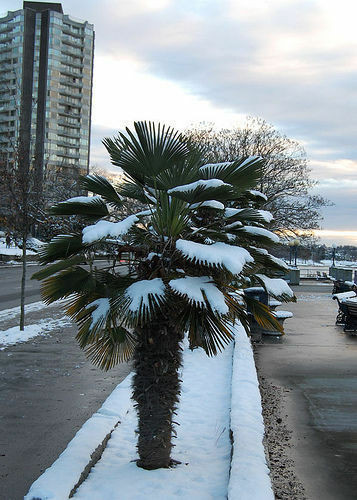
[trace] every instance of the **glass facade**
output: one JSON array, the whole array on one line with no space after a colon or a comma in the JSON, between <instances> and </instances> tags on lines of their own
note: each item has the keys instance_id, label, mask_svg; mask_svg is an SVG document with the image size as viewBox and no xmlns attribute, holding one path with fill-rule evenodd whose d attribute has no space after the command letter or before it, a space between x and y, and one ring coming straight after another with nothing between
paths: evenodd
<instances>
[{"instance_id":1,"label":"glass facade","mask_svg":"<svg viewBox=\"0 0 357 500\"><path fill-rule=\"evenodd\" d=\"M49 9L45 16L44 12L35 12L33 39L34 41L32 68L33 72L31 112L31 137L30 154L34 157L39 131L42 135L43 168L72 167L84 172L88 170L89 155L94 37L93 25L73 19L67 15ZM11 143L17 141L19 130L23 67L22 55L24 50L25 10L10 12L5 18L0 19L0 149L11 152Z\"/></svg>"}]
</instances>

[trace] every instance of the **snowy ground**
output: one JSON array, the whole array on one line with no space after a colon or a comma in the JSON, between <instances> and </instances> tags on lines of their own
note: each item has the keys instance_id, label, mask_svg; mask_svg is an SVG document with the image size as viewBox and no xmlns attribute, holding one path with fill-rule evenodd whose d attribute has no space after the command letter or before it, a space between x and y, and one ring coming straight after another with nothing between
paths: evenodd
<instances>
[{"instance_id":1,"label":"snowy ground","mask_svg":"<svg viewBox=\"0 0 357 500\"><path fill-rule=\"evenodd\" d=\"M14 242L12 242L10 248L6 248L6 243L4 238L0 238L0 254L4 255L21 256L22 256L22 249L21 249L14 244ZM36 255L36 252L29 250L27 250L27 254L30 255Z\"/></svg>"},{"instance_id":2,"label":"snowy ground","mask_svg":"<svg viewBox=\"0 0 357 500\"><path fill-rule=\"evenodd\" d=\"M192 352L185 348L184 355L182 394L177 419L179 423L173 457L182 464L173 469L149 471L137 468L134 461L137 457L135 446L137 421L130 398L130 376L118 386L99 411L85 424L58 459L31 487L26 499L66 500L90 459L90 455L112 430L111 437L102 456L73 497L88 500L141 500L154 498L159 500L175 498L191 499L273 500L274 496L272 492L262 442L264 432L259 391L251 347L242 327L237 327L235 348L232 344L215 358L208 358L200 348ZM234 438L233 458L231 466L231 430Z\"/></svg>"},{"instance_id":3,"label":"snowy ground","mask_svg":"<svg viewBox=\"0 0 357 500\"><path fill-rule=\"evenodd\" d=\"M20 307L16 307L0 311L0 350L4 350L11 345L27 341L39 335L46 335L56 328L68 326L72 324L69 318L63 315L61 311L54 314L49 311L53 308L58 309L58 303L51 306L47 306L41 301L39 301L25 306L25 318L31 324L25 324L24 331L20 331L18 324L19 324ZM41 318L31 318L31 313L41 312ZM50 316L42 317L44 311ZM7 327L13 323L14 326Z\"/></svg>"}]
</instances>

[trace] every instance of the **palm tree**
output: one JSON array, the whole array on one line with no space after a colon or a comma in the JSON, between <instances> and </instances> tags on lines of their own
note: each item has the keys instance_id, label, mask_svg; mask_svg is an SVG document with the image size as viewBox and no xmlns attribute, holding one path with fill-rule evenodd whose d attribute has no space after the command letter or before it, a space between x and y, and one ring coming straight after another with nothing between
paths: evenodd
<instances>
[{"instance_id":1,"label":"palm tree","mask_svg":"<svg viewBox=\"0 0 357 500\"><path fill-rule=\"evenodd\" d=\"M257 271L266 268L280 270L283 264L259 247L271 244L275 236L264 228L267 221L266 215L254 207L262 195L252 190L259 178L261 159L254 157L213 165L203 165L201 153L180 134L171 129L144 122L134 123L135 132L128 130L114 139L103 140L113 163L125 172L125 182L116 189L102 176L90 175L82 179L83 188L94 193L93 197L71 199L56 205L50 212L55 215L79 215L91 222L81 233L56 236L40 254L41 263L48 265L33 277L43 280L42 293L46 303L68 298L67 312L79 325L77 337L80 345L94 363L107 370L117 363L134 357L133 397L138 415L138 466L148 469L168 467L176 463L171 457L174 416L180 393L181 342L187 330L191 346L200 346L210 355L214 355L232 340L232 325L237 318L248 329L246 306L241 289L256 280L266 287L264 275L257 275ZM87 253L104 249L109 245L116 247L116 261L108 267L87 269L81 264ZM142 202L147 209L118 221L117 214L127 199ZM264 305L256 303L255 315L264 326L281 327ZM285 289L273 296L291 300Z\"/></svg>"}]
</instances>

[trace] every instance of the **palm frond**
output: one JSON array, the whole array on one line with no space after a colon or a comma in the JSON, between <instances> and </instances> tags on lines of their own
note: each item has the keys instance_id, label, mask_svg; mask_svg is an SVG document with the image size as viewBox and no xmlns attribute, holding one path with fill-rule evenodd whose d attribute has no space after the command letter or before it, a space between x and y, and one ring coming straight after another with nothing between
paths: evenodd
<instances>
[{"instance_id":1,"label":"palm frond","mask_svg":"<svg viewBox=\"0 0 357 500\"><path fill-rule=\"evenodd\" d=\"M244 191L248 189L253 189L256 185L260 177L263 163L262 159L259 157L245 157L232 162L205 165L201 167L202 177L207 179L214 178L220 179L227 183L234 185L236 189L240 192Z\"/></svg>"},{"instance_id":2,"label":"palm frond","mask_svg":"<svg viewBox=\"0 0 357 500\"><path fill-rule=\"evenodd\" d=\"M261 327L268 330L275 330L283 334L284 332L283 327L272 313L267 305L264 304L249 296L244 296L244 299L247 305L249 311L250 311L254 318Z\"/></svg>"},{"instance_id":3,"label":"palm frond","mask_svg":"<svg viewBox=\"0 0 357 500\"><path fill-rule=\"evenodd\" d=\"M43 281L41 287L41 293L43 300L47 305L58 300L68 297L73 294L81 294L88 295L94 292L98 286L98 284L92 274L88 271L81 267L76 266L76 267L64 270L62 272L48 278Z\"/></svg>"},{"instance_id":4,"label":"palm frond","mask_svg":"<svg viewBox=\"0 0 357 500\"><path fill-rule=\"evenodd\" d=\"M160 125L156 125L151 122L134 122L135 134L126 128L126 135L120 132L117 138L113 140L109 138L104 139L103 143L107 150L111 158L112 163L121 168L131 177L137 182L144 184L146 177L155 177L158 173L167 168L168 164L183 160L190 152L187 143L182 135L171 128Z\"/></svg>"},{"instance_id":5,"label":"palm frond","mask_svg":"<svg viewBox=\"0 0 357 500\"><path fill-rule=\"evenodd\" d=\"M122 198L115 189L113 185L104 177L96 174L88 174L90 175L80 177L80 183L82 187L86 190L94 193L101 196L105 201L111 205L116 208L120 208L122 205Z\"/></svg>"},{"instance_id":6,"label":"palm frond","mask_svg":"<svg viewBox=\"0 0 357 500\"><path fill-rule=\"evenodd\" d=\"M83 256L74 256L74 257L64 260L55 263L51 265L47 265L46 267L35 273L31 277L31 279L42 280L58 272L81 263L83 260Z\"/></svg>"},{"instance_id":7,"label":"palm frond","mask_svg":"<svg viewBox=\"0 0 357 500\"><path fill-rule=\"evenodd\" d=\"M102 199L95 197L87 199L89 200L84 202L76 201L67 201L61 202L56 205L52 206L49 210L49 214L58 216L75 215L79 215L91 220L96 220L100 218L105 217L109 215L108 209L106 203Z\"/></svg>"},{"instance_id":8,"label":"palm frond","mask_svg":"<svg viewBox=\"0 0 357 500\"><path fill-rule=\"evenodd\" d=\"M106 371L115 366L116 364L129 361L132 357L136 343L136 336L121 326L107 326L105 330L97 337L95 341L86 348L85 352L88 358L97 366ZM80 337L78 333L77 338Z\"/></svg>"},{"instance_id":9,"label":"palm frond","mask_svg":"<svg viewBox=\"0 0 357 500\"><path fill-rule=\"evenodd\" d=\"M70 234L68 235L59 235L54 237L50 242L40 249L38 253L39 257L39 263L46 264L55 261L59 259L65 259L79 254L83 255L89 246L82 243L82 234Z\"/></svg>"}]
</instances>

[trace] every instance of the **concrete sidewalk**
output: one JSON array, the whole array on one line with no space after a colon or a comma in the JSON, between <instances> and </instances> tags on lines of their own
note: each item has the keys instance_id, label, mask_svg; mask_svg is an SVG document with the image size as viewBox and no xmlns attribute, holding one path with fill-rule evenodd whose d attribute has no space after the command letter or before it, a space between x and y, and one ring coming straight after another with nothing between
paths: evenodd
<instances>
[{"instance_id":1,"label":"concrete sidewalk","mask_svg":"<svg viewBox=\"0 0 357 500\"><path fill-rule=\"evenodd\" d=\"M256 362L260 374L274 384L284 388L284 404L287 416L287 425L292 431L292 444L291 453L296 465L296 474L305 486L308 500L355 500L357 496L357 338L344 333L342 327L335 326L335 319L337 312L337 303L331 299L332 285L326 285L313 282L306 282L294 289L298 299L298 303L284 305L284 309L294 312L294 317L285 322L286 337L278 338L264 338L263 343L256 346Z\"/></svg>"}]
</instances>

